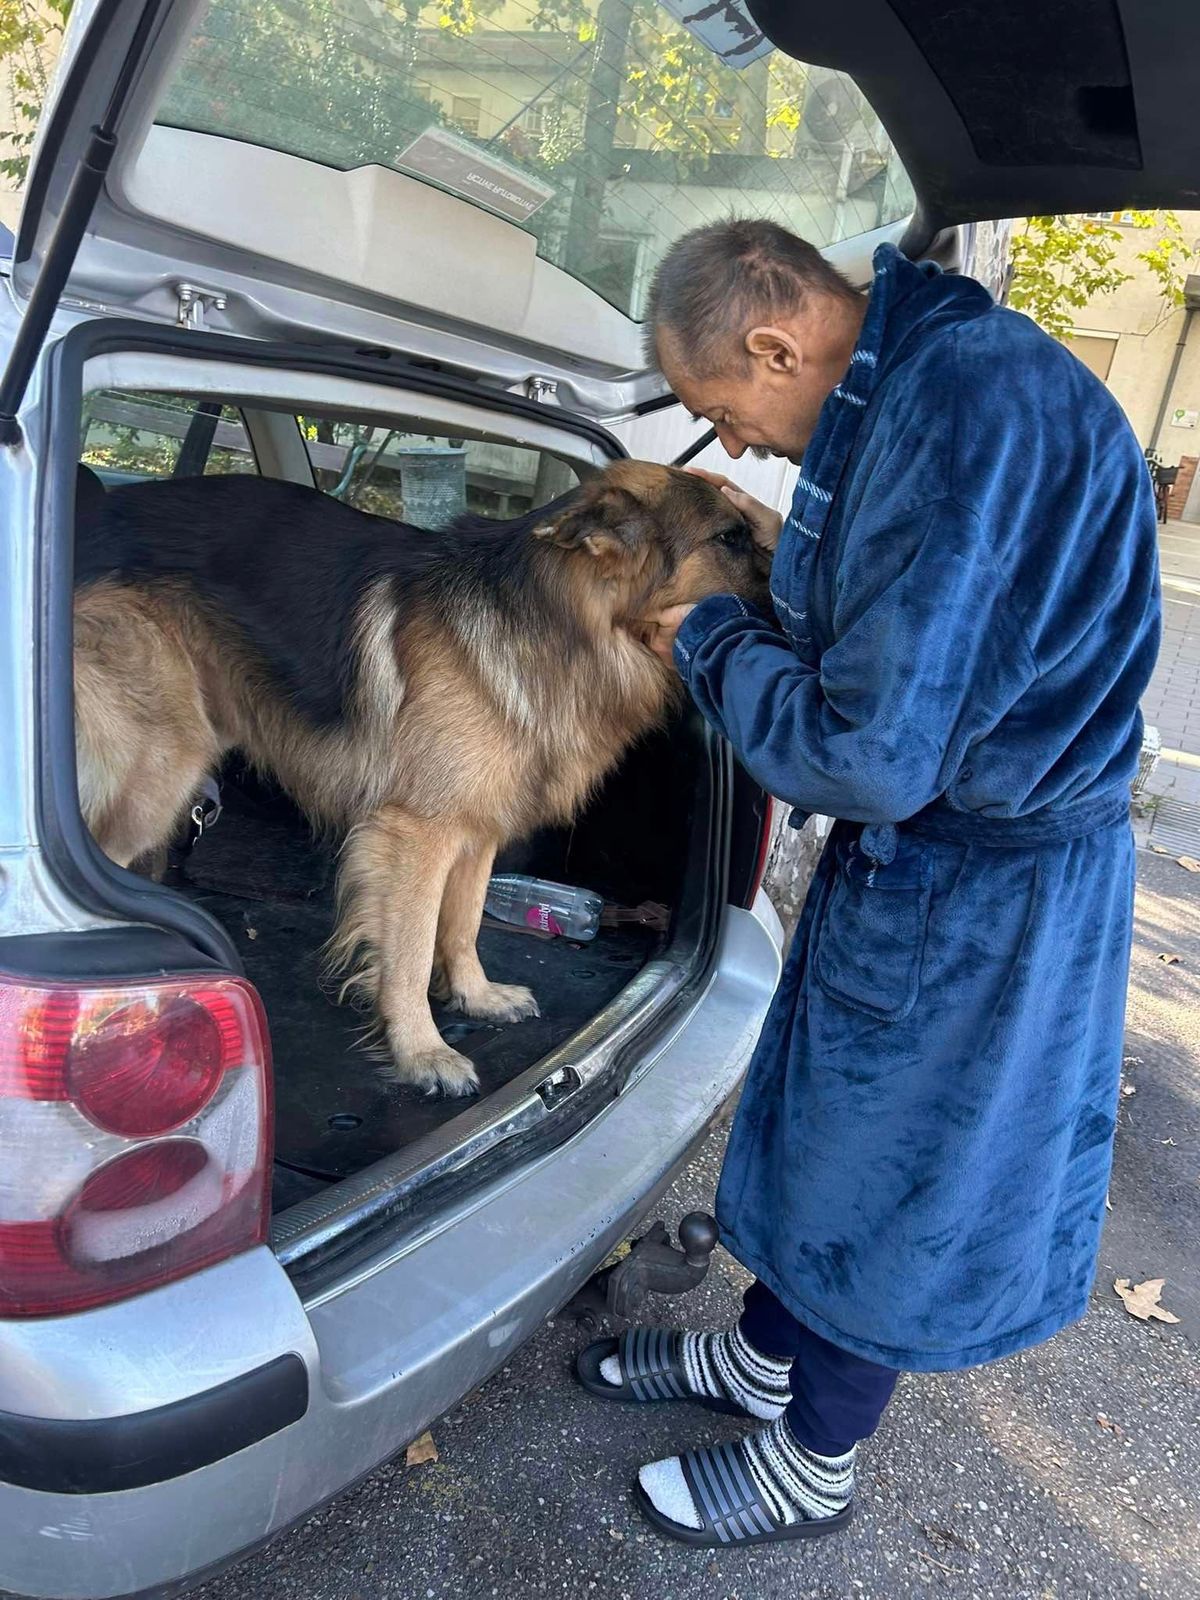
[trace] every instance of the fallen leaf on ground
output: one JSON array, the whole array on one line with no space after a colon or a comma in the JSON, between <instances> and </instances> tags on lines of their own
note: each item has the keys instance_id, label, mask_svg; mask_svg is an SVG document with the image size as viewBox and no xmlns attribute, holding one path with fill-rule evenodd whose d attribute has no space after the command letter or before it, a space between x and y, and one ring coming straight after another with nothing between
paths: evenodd
<instances>
[{"instance_id":1,"label":"fallen leaf on ground","mask_svg":"<svg viewBox=\"0 0 1200 1600\"><path fill-rule=\"evenodd\" d=\"M1115 1423L1104 1414L1098 1414L1095 1420L1101 1428L1112 1433L1115 1437L1120 1438L1124 1437L1124 1431L1119 1425Z\"/></svg>"},{"instance_id":2,"label":"fallen leaf on ground","mask_svg":"<svg viewBox=\"0 0 1200 1600\"><path fill-rule=\"evenodd\" d=\"M1180 1318L1159 1304L1166 1279L1147 1280L1135 1286L1126 1278L1118 1278L1112 1287L1121 1298L1129 1314L1142 1321L1154 1319L1173 1324L1179 1322Z\"/></svg>"},{"instance_id":3,"label":"fallen leaf on ground","mask_svg":"<svg viewBox=\"0 0 1200 1600\"><path fill-rule=\"evenodd\" d=\"M1137 1091L1135 1085L1125 1083L1121 1089L1121 1096L1126 1097L1134 1095Z\"/></svg>"},{"instance_id":4,"label":"fallen leaf on ground","mask_svg":"<svg viewBox=\"0 0 1200 1600\"><path fill-rule=\"evenodd\" d=\"M1170 854L1169 849L1154 843L1151 843L1150 847L1153 852L1168 855Z\"/></svg>"},{"instance_id":5,"label":"fallen leaf on ground","mask_svg":"<svg viewBox=\"0 0 1200 1600\"><path fill-rule=\"evenodd\" d=\"M961 1569L946 1564L923 1551L913 1551L919 1559L947 1574L955 1576Z\"/></svg>"},{"instance_id":6,"label":"fallen leaf on ground","mask_svg":"<svg viewBox=\"0 0 1200 1600\"><path fill-rule=\"evenodd\" d=\"M1165 952L1161 952L1156 958L1165 964L1170 965L1179 963L1181 959L1177 954Z\"/></svg>"},{"instance_id":7,"label":"fallen leaf on ground","mask_svg":"<svg viewBox=\"0 0 1200 1600\"><path fill-rule=\"evenodd\" d=\"M1177 858L1177 862L1188 871L1194 873L1200 873L1200 860L1190 856L1184 855Z\"/></svg>"},{"instance_id":8,"label":"fallen leaf on ground","mask_svg":"<svg viewBox=\"0 0 1200 1600\"><path fill-rule=\"evenodd\" d=\"M409 1444L406 1451L406 1465L411 1466L432 1462L436 1462L439 1458L437 1448L430 1432L426 1432L421 1437Z\"/></svg>"}]
</instances>

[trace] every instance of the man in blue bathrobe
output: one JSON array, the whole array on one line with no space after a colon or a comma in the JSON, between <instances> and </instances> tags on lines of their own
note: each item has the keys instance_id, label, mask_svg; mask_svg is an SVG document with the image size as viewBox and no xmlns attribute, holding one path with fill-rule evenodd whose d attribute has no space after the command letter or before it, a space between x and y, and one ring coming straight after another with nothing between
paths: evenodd
<instances>
[{"instance_id":1,"label":"man in blue bathrobe","mask_svg":"<svg viewBox=\"0 0 1200 1600\"><path fill-rule=\"evenodd\" d=\"M1129 801L1142 735L1139 701L1156 657L1160 614L1154 505L1142 452L1115 402L1083 364L1024 317L996 306L981 285L880 248L869 294L858 294L809 246L770 222L723 222L684 237L659 268L648 323L652 352L681 402L713 424L729 456L751 449L788 457L802 469L786 522L726 483L762 543L774 547L771 617L723 595L657 618L657 645L752 777L795 810L836 818L744 1088L716 1201L724 1244L756 1276L737 1327L719 1335L639 1329L580 1353L578 1376L595 1395L630 1402L685 1398L755 1419L746 1437L643 1467L634 1494L661 1530L692 1544L744 1544L830 1533L851 1516L856 1445L875 1429L901 1371L946 1371L992 1360L1040 1342L1083 1314L1096 1266L1118 1099L1134 885Z\"/></svg>"}]
</instances>

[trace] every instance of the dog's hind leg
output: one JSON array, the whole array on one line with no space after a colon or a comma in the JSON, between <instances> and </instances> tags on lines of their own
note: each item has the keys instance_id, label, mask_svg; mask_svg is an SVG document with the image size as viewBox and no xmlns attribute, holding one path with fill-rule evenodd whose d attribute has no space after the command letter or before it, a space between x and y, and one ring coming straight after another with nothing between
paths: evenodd
<instances>
[{"instance_id":1,"label":"dog's hind leg","mask_svg":"<svg viewBox=\"0 0 1200 1600\"><path fill-rule=\"evenodd\" d=\"M384 808L353 828L345 845L339 879L339 925L328 951L334 966L350 972L344 988L359 990L374 1000L392 1058L388 1076L432 1092L440 1089L451 1095L469 1094L479 1087L472 1063L443 1041L434 1023L428 1000L440 904L450 871L463 846L461 831L441 820L422 819L394 806Z\"/></svg>"},{"instance_id":2,"label":"dog's hind leg","mask_svg":"<svg viewBox=\"0 0 1200 1600\"><path fill-rule=\"evenodd\" d=\"M128 866L164 847L193 799L202 780L218 761L222 746L209 719L197 670L175 628L167 625L153 603L133 589L103 582L77 595L75 603L75 696L77 765L81 815L99 846L117 865Z\"/></svg>"},{"instance_id":3,"label":"dog's hind leg","mask_svg":"<svg viewBox=\"0 0 1200 1600\"><path fill-rule=\"evenodd\" d=\"M539 1014L536 1000L528 987L490 982L483 969L477 953L477 941L495 848L492 842L471 841L466 844L448 873L438 921L433 991L436 997L470 1017L501 1022L513 1022Z\"/></svg>"}]
</instances>

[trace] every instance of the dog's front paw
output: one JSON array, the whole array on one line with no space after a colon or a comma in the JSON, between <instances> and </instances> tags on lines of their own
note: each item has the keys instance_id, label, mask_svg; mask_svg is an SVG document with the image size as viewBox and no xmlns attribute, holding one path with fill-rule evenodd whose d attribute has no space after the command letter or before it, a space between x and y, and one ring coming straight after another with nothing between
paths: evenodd
<instances>
[{"instance_id":1,"label":"dog's front paw","mask_svg":"<svg viewBox=\"0 0 1200 1600\"><path fill-rule=\"evenodd\" d=\"M480 1086L476 1071L470 1060L446 1044L416 1051L399 1049L393 1043L392 1060L384 1066L384 1074L394 1081L415 1086L431 1096L440 1092L452 1097L465 1096L478 1092Z\"/></svg>"},{"instance_id":2,"label":"dog's front paw","mask_svg":"<svg viewBox=\"0 0 1200 1600\"><path fill-rule=\"evenodd\" d=\"M470 1018L505 1023L511 1023L540 1015L539 1006L531 990L525 986L489 983L466 994L460 993L453 996L453 1007Z\"/></svg>"}]
</instances>

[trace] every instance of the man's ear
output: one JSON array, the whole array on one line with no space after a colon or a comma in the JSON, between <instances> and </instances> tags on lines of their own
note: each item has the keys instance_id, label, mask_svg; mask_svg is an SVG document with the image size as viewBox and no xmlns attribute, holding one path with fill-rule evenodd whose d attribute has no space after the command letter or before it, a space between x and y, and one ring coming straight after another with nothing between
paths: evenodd
<instances>
[{"instance_id":1,"label":"man's ear","mask_svg":"<svg viewBox=\"0 0 1200 1600\"><path fill-rule=\"evenodd\" d=\"M567 550L583 550L595 557L605 571L620 565L636 548L649 540L654 530L653 519L640 501L626 489L601 482L584 488L575 502L554 519L535 528L534 535Z\"/></svg>"},{"instance_id":2,"label":"man's ear","mask_svg":"<svg viewBox=\"0 0 1200 1600\"><path fill-rule=\"evenodd\" d=\"M761 363L767 371L783 376L794 376L803 365L802 351L798 342L789 330L773 325L754 326L746 333L744 344L746 354L753 360Z\"/></svg>"}]
</instances>

